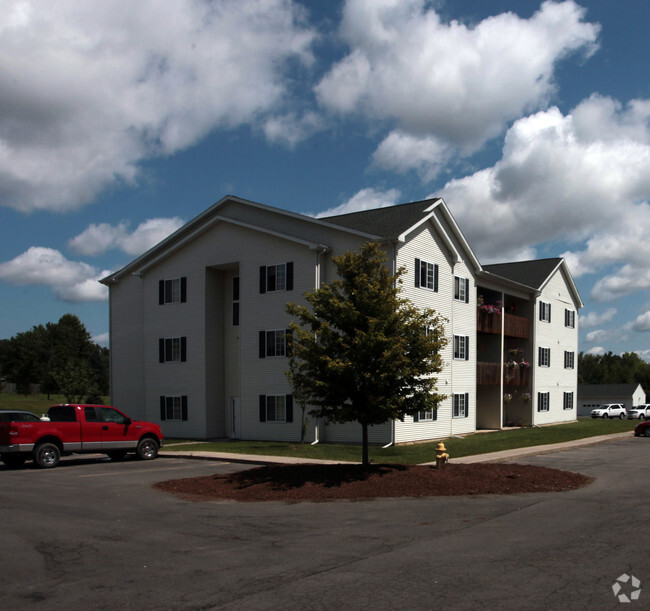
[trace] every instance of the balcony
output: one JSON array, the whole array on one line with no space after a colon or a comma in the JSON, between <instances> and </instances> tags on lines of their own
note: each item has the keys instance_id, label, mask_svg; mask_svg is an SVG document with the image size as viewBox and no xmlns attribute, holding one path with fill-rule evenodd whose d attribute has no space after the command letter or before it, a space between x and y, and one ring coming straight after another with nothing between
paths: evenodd
<instances>
[{"instance_id":1,"label":"balcony","mask_svg":"<svg viewBox=\"0 0 650 611\"><path fill-rule=\"evenodd\" d=\"M524 339L528 339L529 336L530 322L528 318L506 313L504 321L504 336ZM477 308L477 330L480 332L500 335L502 324L502 314L497 312L490 312Z\"/></svg>"},{"instance_id":2,"label":"balcony","mask_svg":"<svg viewBox=\"0 0 650 611\"><path fill-rule=\"evenodd\" d=\"M477 367L477 385L500 385L501 363L478 362ZM512 368L503 366L504 386L528 386L529 382L529 367L516 367Z\"/></svg>"}]
</instances>

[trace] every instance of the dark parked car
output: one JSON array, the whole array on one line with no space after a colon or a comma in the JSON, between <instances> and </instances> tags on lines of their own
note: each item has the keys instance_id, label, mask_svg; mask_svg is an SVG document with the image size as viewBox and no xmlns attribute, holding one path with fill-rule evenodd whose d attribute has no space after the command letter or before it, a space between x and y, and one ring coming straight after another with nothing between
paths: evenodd
<instances>
[{"instance_id":1,"label":"dark parked car","mask_svg":"<svg viewBox=\"0 0 650 611\"><path fill-rule=\"evenodd\" d=\"M634 430L634 435L639 436L650 437L650 421L643 421L636 426Z\"/></svg>"},{"instance_id":2,"label":"dark parked car","mask_svg":"<svg viewBox=\"0 0 650 611\"><path fill-rule=\"evenodd\" d=\"M4 410L0 410L0 422L38 422L42 420L39 417L32 413L27 411L21 410L6 410L2 409Z\"/></svg>"}]
</instances>

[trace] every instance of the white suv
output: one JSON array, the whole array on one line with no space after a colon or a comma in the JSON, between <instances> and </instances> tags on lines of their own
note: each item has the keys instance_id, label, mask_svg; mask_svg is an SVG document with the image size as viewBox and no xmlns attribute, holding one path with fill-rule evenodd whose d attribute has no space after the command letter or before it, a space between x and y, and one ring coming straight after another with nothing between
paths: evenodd
<instances>
[{"instance_id":1,"label":"white suv","mask_svg":"<svg viewBox=\"0 0 650 611\"><path fill-rule=\"evenodd\" d=\"M621 404L604 404L591 411L591 417L594 418L602 417L603 418L613 418L617 417L621 419L626 418L627 414L625 407Z\"/></svg>"},{"instance_id":2,"label":"white suv","mask_svg":"<svg viewBox=\"0 0 650 611\"><path fill-rule=\"evenodd\" d=\"M636 419L643 420L650 419L650 404L642 404L633 407L627 414L628 419Z\"/></svg>"}]
</instances>

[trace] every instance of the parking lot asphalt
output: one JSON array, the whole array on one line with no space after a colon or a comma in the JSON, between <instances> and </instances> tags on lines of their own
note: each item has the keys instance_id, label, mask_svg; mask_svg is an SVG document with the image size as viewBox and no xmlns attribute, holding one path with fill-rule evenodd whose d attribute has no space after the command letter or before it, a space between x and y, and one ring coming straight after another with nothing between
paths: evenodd
<instances>
[{"instance_id":1,"label":"parking lot asphalt","mask_svg":"<svg viewBox=\"0 0 650 611\"><path fill-rule=\"evenodd\" d=\"M623 574L640 580L639 598L626 606L646 609L650 595L649 526L645 516L650 498L647 479L650 439L627 436L602 443L520 458L516 461L582 472L596 478L592 485L572 492L497 496L447 497L320 503L280 503L187 502L151 488L156 481L241 470L250 465L167 457L150 462L127 461L115 463L97 458L69 458L54 470L0 468L0 516L3 559L1 569L0 598L5 609L277 609L282 608L335 609L619 609L621 604L611 588ZM618 593L632 595L630 578Z\"/></svg>"}]
</instances>

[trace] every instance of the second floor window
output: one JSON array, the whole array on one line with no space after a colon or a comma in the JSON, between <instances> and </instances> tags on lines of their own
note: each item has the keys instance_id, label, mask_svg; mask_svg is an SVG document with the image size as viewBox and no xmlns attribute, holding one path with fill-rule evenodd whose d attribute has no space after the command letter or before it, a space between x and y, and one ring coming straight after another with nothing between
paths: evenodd
<instances>
[{"instance_id":1,"label":"second floor window","mask_svg":"<svg viewBox=\"0 0 650 611\"><path fill-rule=\"evenodd\" d=\"M469 360L469 336L453 335L453 340L454 360Z\"/></svg>"},{"instance_id":2,"label":"second floor window","mask_svg":"<svg viewBox=\"0 0 650 611\"><path fill-rule=\"evenodd\" d=\"M550 367L550 348L539 347L538 352L538 365L541 367Z\"/></svg>"},{"instance_id":3,"label":"second floor window","mask_svg":"<svg viewBox=\"0 0 650 611\"><path fill-rule=\"evenodd\" d=\"M272 357L278 357L289 356L289 347L288 343L290 338L290 329L282 329L278 330L259 331L259 358Z\"/></svg>"},{"instance_id":4,"label":"second floor window","mask_svg":"<svg viewBox=\"0 0 650 611\"><path fill-rule=\"evenodd\" d=\"M567 369L574 369L575 353L570 351L565 351L564 354L564 368Z\"/></svg>"},{"instance_id":5,"label":"second floor window","mask_svg":"<svg viewBox=\"0 0 650 611\"><path fill-rule=\"evenodd\" d=\"M173 338L159 338L159 363L170 362L186 362L186 337L175 337Z\"/></svg>"}]
</instances>

